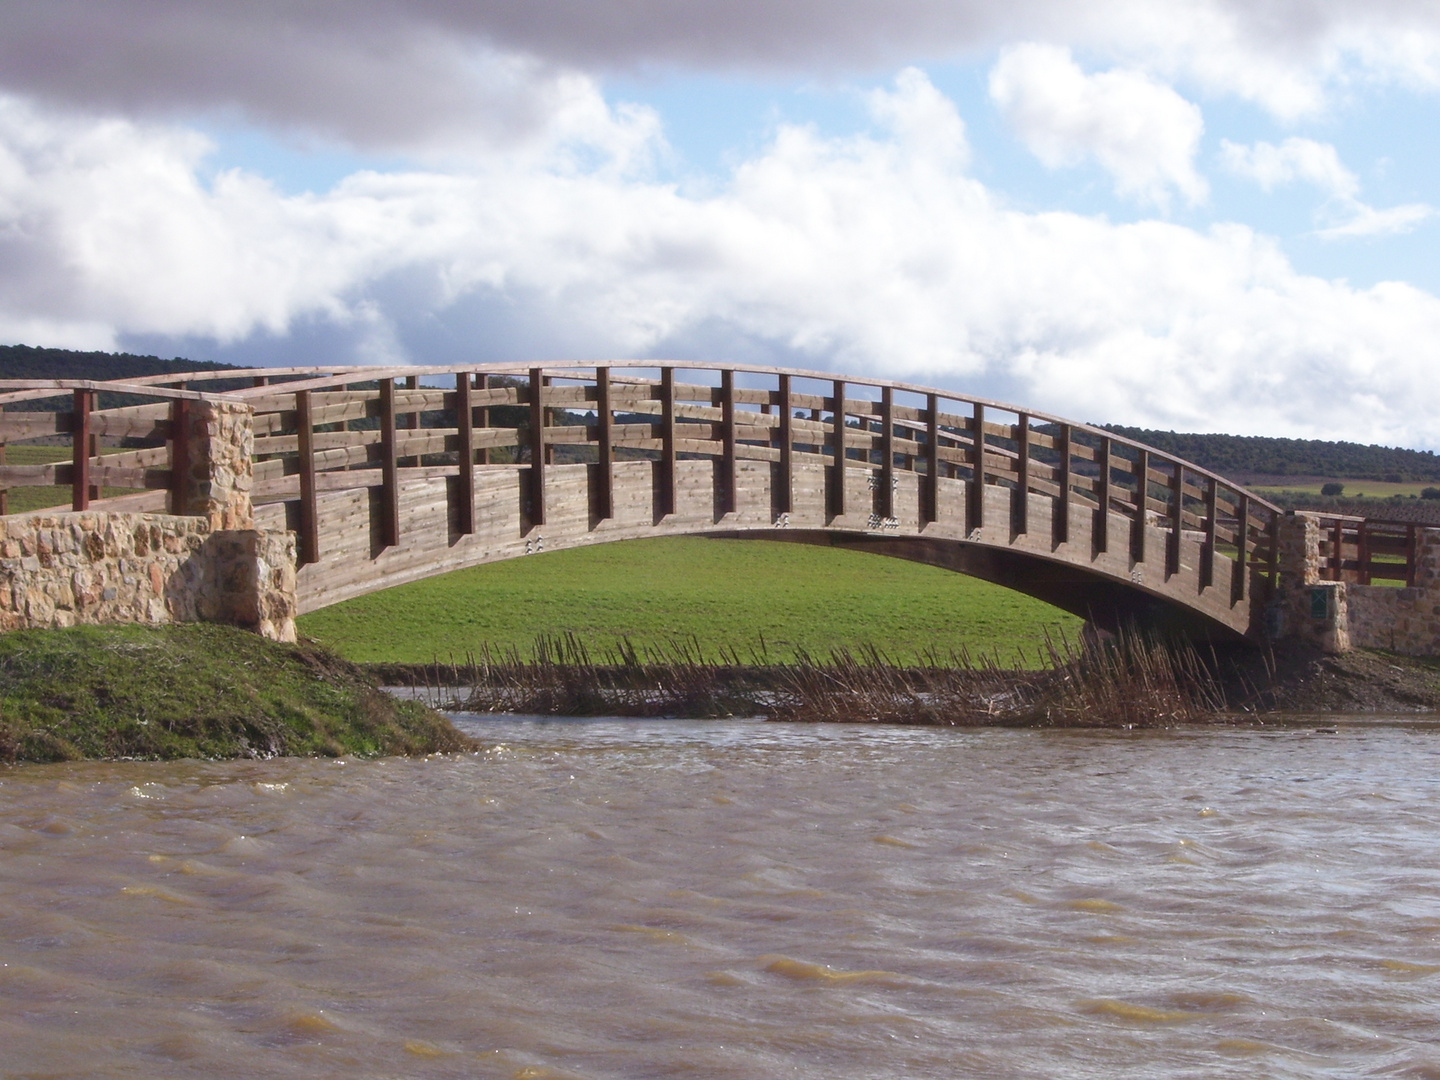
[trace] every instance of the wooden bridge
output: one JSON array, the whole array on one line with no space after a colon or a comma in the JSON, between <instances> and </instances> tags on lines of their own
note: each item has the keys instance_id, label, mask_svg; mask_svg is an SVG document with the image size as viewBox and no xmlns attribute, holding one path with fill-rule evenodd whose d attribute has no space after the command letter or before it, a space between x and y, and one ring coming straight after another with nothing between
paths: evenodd
<instances>
[{"instance_id":1,"label":"wooden bridge","mask_svg":"<svg viewBox=\"0 0 1440 1080\"><path fill-rule=\"evenodd\" d=\"M23 486L69 485L72 511L210 516L213 528L296 534L295 603L302 613L369 592L459 568L582 544L665 535L699 535L793 541L860 549L942 566L1028 593L1105 626L1131 619L1198 637L1255 636L1277 576L1281 510L1228 480L1155 449L1075 421L921 386L800 370L643 361L517 367L301 368L206 372L114 382L0 382L0 436L15 460L24 444L68 442L63 462L0 465L0 483L18 503ZM228 458L211 443L237 439Z\"/></svg>"}]
</instances>

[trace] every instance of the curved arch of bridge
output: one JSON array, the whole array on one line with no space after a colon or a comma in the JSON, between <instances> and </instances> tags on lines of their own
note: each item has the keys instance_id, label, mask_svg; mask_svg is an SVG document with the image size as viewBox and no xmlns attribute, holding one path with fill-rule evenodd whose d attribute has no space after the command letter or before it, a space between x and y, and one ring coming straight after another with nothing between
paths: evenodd
<instances>
[{"instance_id":1,"label":"curved arch of bridge","mask_svg":"<svg viewBox=\"0 0 1440 1080\"><path fill-rule=\"evenodd\" d=\"M851 547L939 565L1028 593L1103 624L1130 619L1200 637L1255 636L1277 575L1280 510L1224 477L1108 431L1018 406L906 383L790 369L649 360L511 365L251 369L158 376L113 383L3 384L0 399L7 405L73 393L72 413L0 413L7 439L68 430L74 444L74 465L3 468L10 482L73 483L76 507L196 512L192 451L193 409L227 401L225 417L248 416L254 431L235 462L207 459L208 485L251 472L246 514L262 530L293 530L298 538L297 601L302 612L422 577L559 547L660 535L760 537ZM139 433L170 446L98 456L95 436ZM109 391L158 398L161 404L106 406L94 396ZM100 483L166 489L99 501Z\"/></svg>"}]
</instances>

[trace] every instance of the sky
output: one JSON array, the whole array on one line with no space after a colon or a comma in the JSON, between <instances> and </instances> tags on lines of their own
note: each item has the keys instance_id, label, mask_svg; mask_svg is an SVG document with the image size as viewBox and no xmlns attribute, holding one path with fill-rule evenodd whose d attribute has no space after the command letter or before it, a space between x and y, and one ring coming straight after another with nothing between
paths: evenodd
<instances>
[{"instance_id":1,"label":"sky","mask_svg":"<svg viewBox=\"0 0 1440 1080\"><path fill-rule=\"evenodd\" d=\"M704 0L0 0L0 343L141 352L250 365L664 359L773 364L924 383L1080 419L1178 430L1345 439L1440 450L1440 5L1424 0Z\"/></svg>"}]
</instances>

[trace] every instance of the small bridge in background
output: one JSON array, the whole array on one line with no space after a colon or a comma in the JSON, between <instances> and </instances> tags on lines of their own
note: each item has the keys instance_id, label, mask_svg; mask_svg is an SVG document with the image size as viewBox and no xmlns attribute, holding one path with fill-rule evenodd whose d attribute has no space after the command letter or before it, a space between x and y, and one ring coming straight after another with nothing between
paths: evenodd
<instances>
[{"instance_id":1,"label":"small bridge in background","mask_svg":"<svg viewBox=\"0 0 1440 1080\"><path fill-rule=\"evenodd\" d=\"M949 568L1028 593L1107 627L1131 620L1205 640L1257 636L1278 575L1282 510L1221 476L1147 446L1068 419L922 386L763 367L621 361L515 366L254 369L102 382L0 382L0 438L13 449L27 440L70 442L67 461L0 465L0 486L70 485L72 512L208 516L211 529L295 536L294 604L299 613L453 569L577 545L669 534L782 540L870 551ZM177 615L179 570L166 565L157 593ZM74 621L92 621L77 601Z\"/></svg>"}]
</instances>

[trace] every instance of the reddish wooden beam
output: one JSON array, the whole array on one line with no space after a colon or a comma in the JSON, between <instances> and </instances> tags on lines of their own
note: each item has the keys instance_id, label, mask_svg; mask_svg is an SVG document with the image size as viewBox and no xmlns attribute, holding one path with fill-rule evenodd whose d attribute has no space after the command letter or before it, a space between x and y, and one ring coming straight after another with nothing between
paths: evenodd
<instances>
[{"instance_id":1,"label":"reddish wooden beam","mask_svg":"<svg viewBox=\"0 0 1440 1080\"><path fill-rule=\"evenodd\" d=\"M1148 500L1149 452L1139 448L1135 465L1136 486L1135 499L1135 518L1132 523L1131 558L1134 563L1145 563L1147 555L1147 544L1146 523Z\"/></svg>"},{"instance_id":2,"label":"reddish wooden beam","mask_svg":"<svg viewBox=\"0 0 1440 1080\"><path fill-rule=\"evenodd\" d=\"M482 429L488 429L490 424L490 411L488 407L481 407L473 414L476 418L475 422ZM479 449L478 454L478 463L483 465L490 464L490 448L486 446ZM491 377L487 374L478 376L477 388L481 390L489 390L491 386Z\"/></svg>"},{"instance_id":3,"label":"reddish wooden beam","mask_svg":"<svg viewBox=\"0 0 1440 1080\"><path fill-rule=\"evenodd\" d=\"M300 526L298 538L298 562L303 565L319 562L318 514L316 493L312 403L309 391L297 391L295 397L297 421L300 499Z\"/></svg>"},{"instance_id":4,"label":"reddish wooden beam","mask_svg":"<svg viewBox=\"0 0 1440 1080\"><path fill-rule=\"evenodd\" d=\"M735 513L737 506L736 434L735 413L734 370L727 369L721 372L720 402L722 411L721 430L722 450L718 482L720 487L720 514Z\"/></svg>"},{"instance_id":5,"label":"reddish wooden beam","mask_svg":"<svg viewBox=\"0 0 1440 1080\"><path fill-rule=\"evenodd\" d=\"M675 368L665 366L661 371L661 456L658 467L659 481L660 517L676 513L676 486L677 472L675 394Z\"/></svg>"},{"instance_id":6,"label":"reddish wooden beam","mask_svg":"<svg viewBox=\"0 0 1440 1080\"><path fill-rule=\"evenodd\" d=\"M399 500L395 382L394 378L386 378L379 381L381 420L381 467L382 479L381 502L381 543L383 547L397 546L400 541L400 515Z\"/></svg>"},{"instance_id":7,"label":"reddish wooden beam","mask_svg":"<svg viewBox=\"0 0 1440 1080\"><path fill-rule=\"evenodd\" d=\"M529 435L530 465L530 496L529 519L531 527L544 525L546 517L545 488L546 443L545 436L546 408L544 402L544 390L546 383L542 368L532 368L529 373L530 430Z\"/></svg>"},{"instance_id":8,"label":"reddish wooden beam","mask_svg":"<svg viewBox=\"0 0 1440 1080\"><path fill-rule=\"evenodd\" d=\"M607 519L613 517L613 420L610 372L609 368L599 367L596 371L597 459L594 510L597 519Z\"/></svg>"},{"instance_id":9,"label":"reddish wooden beam","mask_svg":"<svg viewBox=\"0 0 1440 1080\"><path fill-rule=\"evenodd\" d=\"M475 532L474 443L473 421L474 416L471 400L472 374L467 372L456 373L456 387L455 410L458 432L459 451L458 456L459 473L458 480L457 502L458 532L462 535L469 535Z\"/></svg>"},{"instance_id":10,"label":"reddish wooden beam","mask_svg":"<svg viewBox=\"0 0 1440 1080\"><path fill-rule=\"evenodd\" d=\"M889 386L881 387L880 411L882 428L881 443L880 498L878 504L878 513L887 518L895 517L894 498L895 479L894 464L895 453L894 446L893 392Z\"/></svg>"},{"instance_id":11,"label":"reddish wooden beam","mask_svg":"<svg viewBox=\"0 0 1440 1080\"><path fill-rule=\"evenodd\" d=\"M1093 549L1097 555L1108 551L1108 517L1111 494L1111 468L1112 442L1110 436L1100 436L1097 452L1097 461L1100 469L1096 487L1098 506L1092 531Z\"/></svg>"},{"instance_id":12,"label":"reddish wooden beam","mask_svg":"<svg viewBox=\"0 0 1440 1080\"><path fill-rule=\"evenodd\" d=\"M170 405L171 447L171 488L170 499L171 513L177 515L188 514L192 460L190 441L190 401L185 399L174 399Z\"/></svg>"},{"instance_id":13,"label":"reddish wooden beam","mask_svg":"<svg viewBox=\"0 0 1440 1080\"><path fill-rule=\"evenodd\" d=\"M1169 513L1169 533L1167 547L1166 575L1179 574L1181 567L1181 548L1183 528L1184 494L1184 466L1178 461L1173 461Z\"/></svg>"},{"instance_id":14,"label":"reddish wooden beam","mask_svg":"<svg viewBox=\"0 0 1440 1080\"><path fill-rule=\"evenodd\" d=\"M831 435L833 462L831 471L830 512L833 517L843 516L846 511L846 494L847 444L845 418L846 412L845 400L846 383L837 379L833 384L832 431Z\"/></svg>"},{"instance_id":15,"label":"reddish wooden beam","mask_svg":"<svg viewBox=\"0 0 1440 1080\"><path fill-rule=\"evenodd\" d=\"M1058 427L1058 431L1055 440L1055 448L1059 456L1056 479L1059 490L1054 510L1053 529L1053 539L1056 544L1068 543L1070 539L1070 510L1072 498L1071 483L1071 452L1072 430L1069 424L1062 423Z\"/></svg>"},{"instance_id":16,"label":"reddish wooden beam","mask_svg":"<svg viewBox=\"0 0 1440 1080\"><path fill-rule=\"evenodd\" d=\"M1023 535L1028 533L1028 484L1030 472L1030 420L1027 414L1022 413L1017 416L1015 428L1017 448L1016 464L1017 476L1017 485L1012 495L1012 515L1014 532Z\"/></svg>"},{"instance_id":17,"label":"reddish wooden beam","mask_svg":"<svg viewBox=\"0 0 1440 1080\"><path fill-rule=\"evenodd\" d=\"M1218 523L1218 481L1214 476L1205 478L1205 516L1204 535L1199 572L1201 590L1211 587L1214 582L1214 576Z\"/></svg>"},{"instance_id":18,"label":"reddish wooden beam","mask_svg":"<svg viewBox=\"0 0 1440 1080\"><path fill-rule=\"evenodd\" d=\"M973 405L970 452L971 480L968 487L967 512L967 534L973 534L984 526L984 490L985 478L984 455L985 439L984 435L985 407L978 402Z\"/></svg>"},{"instance_id":19,"label":"reddish wooden beam","mask_svg":"<svg viewBox=\"0 0 1440 1080\"><path fill-rule=\"evenodd\" d=\"M778 376L778 388L777 393L779 464L775 511L779 514L793 513L793 414L791 376L783 373Z\"/></svg>"},{"instance_id":20,"label":"reddish wooden beam","mask_svg":"<svg viewBox=\"0 0 1440 1080\"><path fill-rule=\"evenodd\" d=\"M927 395L926 414L927 427L926 436L926 471L923 483L922 508L921 521L922 525L939 520L939 487L938 483L940 468L939 441L939 406L938 395L932 393Z\"/></svg>"},{"instance_id":21,"label":"reddish wooden beam","mask_svg":"<svg viewBox=\"0 0 1440 1080\"><path fill-rule=\"evenodd\" d=\"M94 406L94 396L93 391L78 389L73 391L72 418L72 507L76 512L88 508L91 496L90 474L91 422L90 416Z\"/></svg>"},{"instance_id":22,"label":"reddish wooden beam","mask_svg":"<svg viewBox=\"0 0 1440 1080\"><path fill-rule=\"evenodd\" d=\"M1249 495L1243 492L1239 493L1237 509L1237 527L1235 564L1232 568L1232 586L1231 593L1232 603L1240 603L1247 598L1249 590L1248 578L1250 566L1249 527Z\"/></svg>"}]
</instances>

